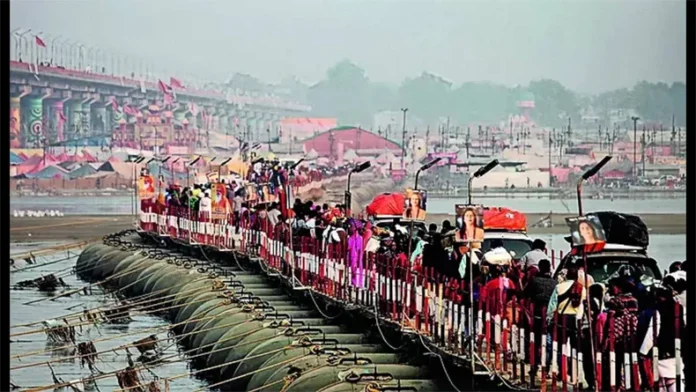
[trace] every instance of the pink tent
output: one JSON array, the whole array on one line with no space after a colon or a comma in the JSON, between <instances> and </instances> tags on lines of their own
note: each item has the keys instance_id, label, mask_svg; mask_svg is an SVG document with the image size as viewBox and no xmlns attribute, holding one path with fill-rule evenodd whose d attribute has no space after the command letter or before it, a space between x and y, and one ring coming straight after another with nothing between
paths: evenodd
<instances>
[{"instance_id":1,"label":"pink tent","mask_svg":"<svg viewBox=\"0 0 696 392\"><path fill-rule=\"evenodd\" d=\"M85 149L86 150L82 150L82 160L79 162L83 162L92 163L99 161Z\"/></svg>"},{"instance_id":2,"label":"pink tent","mask_svg":"<svg viewBox=\"0 0 696 392\"><path fill-rule=\"evenodd\" d=\"M42 161L42 157L38 156L39 155L35 155L27 159L21 164L23 165L32 166L32 167L36 165L38 163Z\"/></svg>"},{"instance_id":3,"label":"pink tent","mask_svg":"<svg viewBox=\"0 0 696 392\"><path fill-rule=\"evenodd\" d=\"M29 158L25 153L21 152L17 155L25 161Z\"/></svg>"},{"instance_id":4,"label":"pink tent","mask_svg":"<svg viewBox=\"0 0 696 392\"><path fill-rule=\"evenodd\" d=\"M72 156L68 154L65 152L64 152L55 157L61 162L68 162L72 160Z\"/></svg>"},{"instance_id":5,"label":"pink tent","mask_svg":"<svg viewBox=\"0 0 696 392\"><path fill-rule=\"evenodd\" d=\"M117 157L115 155L111 155L113 156L109 157L107 161L110 162L121 162L121 160Z\"/></svg>"}]
</instances>

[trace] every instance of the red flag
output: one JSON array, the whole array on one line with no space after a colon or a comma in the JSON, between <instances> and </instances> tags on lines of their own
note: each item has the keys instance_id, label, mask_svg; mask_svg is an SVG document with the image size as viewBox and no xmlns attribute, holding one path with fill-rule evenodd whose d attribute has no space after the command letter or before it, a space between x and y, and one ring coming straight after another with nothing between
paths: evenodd
<instances>
[{"instance_id":1,"label":"red flag","mask_svg":"<svg viewBox=\"0 0 696 392\"><path fill-rule=\"evenodd\" d=\"M44 42L39 36L35 36L35 41L37 45L41 47L46 48L46 46Z\"/></svg>"},{"instance_id":2,"label":"red flag","mask_svg":"<svg viewBox=\"0 0 696 392\"><path fill-rule=\"evenodd\" d=\"M113 110L119 110L119 105L115 97L112 96L109 101L113 108Z\"/></svg>"},{"instance_id":3,"label":"red flag","mask_svg":"<svg viewBox=\"0 0 696 392\"><path fill-rule=\"evenodd\" d=\"M168 93L171 91L171 87L167 85L160 80L158 82L158 88L164 93Z\"/></svg>"},{"instance_id":4,"label":"red flag","mask_svg":"<svg viewBox=\"0 0 696 392\"><path fill-rule=\"evenodd\" d=\"M164 94L164 105L167 106L171 106L173 103L173 97L169 94Z\"/></svg>"},{"instance_id":5,"label":"red flag","mask_svg":"<svg viewBox=\"0 0 696 392\"><path fill-rule=\"evenodd\" d=\"M190 102L189 105L189 110L195 117L198 113L198 110L196 104L192 102Z\"/></svg>"},{"instance_id":6,"label":"red flag","mask_svg":"<svg viewBox=\"0 0 696 392\"><path fill-rule=\"evenodd\" d=\"M170 77L170 84L172 88L184 89L185 88L180 80L177 79L173 77Z\"/></svg>"}]
</instances>

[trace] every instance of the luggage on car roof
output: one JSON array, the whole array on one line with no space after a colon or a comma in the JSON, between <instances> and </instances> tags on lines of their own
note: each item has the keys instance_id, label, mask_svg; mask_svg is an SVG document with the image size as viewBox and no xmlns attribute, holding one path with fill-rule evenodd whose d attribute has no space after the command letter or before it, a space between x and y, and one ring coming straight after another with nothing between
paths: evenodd
<instances>
[{"instance_id":1,"label":"luggage on car roof","mask_svg":"<svg viewBox=\"0 0 696 392\"><path fill-rule=\"evenodd\" d=\"M587 215L594 215L598 217L604 229L607 243L617 244L647 248L649 244L649 239L648 228L639 216L611 211L602 211L598 212L593 212Z\"/></svg>"}]
</instances>

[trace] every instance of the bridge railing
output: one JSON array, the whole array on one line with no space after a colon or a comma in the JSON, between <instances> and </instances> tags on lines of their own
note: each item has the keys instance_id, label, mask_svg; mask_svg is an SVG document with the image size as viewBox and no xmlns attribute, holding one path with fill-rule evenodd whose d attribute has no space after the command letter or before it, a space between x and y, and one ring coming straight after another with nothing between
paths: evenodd
<instances>
[{"instance_id":1,"label":"bridge railing","mask_svg":"<svg viewBox=\"0 0 696 392\"><path fill-rule=\"evenodd\" d=\"M656 388L659 377L658 365L663 363L656 344L641 354L644 337L638 338L637 323L619 311L611 310L594 317L591 325L558 309L547 315L547 304L535 303L535 298L526 298L502 280L499 285L473 286L475 300L471 304L469 281L444 276L429 268L411 263L405 255L366 252L351 255L348 237L339 231L328 237L316 236L279 224L273 227L267 219L263 220L245 213L241 217L231 213L224 219L213 219L205 213L192 214L188 208L159 208L147 205L141 214L140 228L154 234L165 235L186 244L210 246L220 250L236 249L258 260L264 270L280 275L297 287L372 312L381 323L392 323L406 332L419 335L423 342L444 352L470 360L472 345L476 367L511 383L532 388L569 390L593 384L597 375L599 390ZM683 329L680 304L674 304L674 321L666 324L675 331L670 346L680 359L680 333ZM654 343L665 340L658 332L662 322L654 314L647 333ZM675 372L681 374L680 361Z\"/></svg>"}]
</instances>

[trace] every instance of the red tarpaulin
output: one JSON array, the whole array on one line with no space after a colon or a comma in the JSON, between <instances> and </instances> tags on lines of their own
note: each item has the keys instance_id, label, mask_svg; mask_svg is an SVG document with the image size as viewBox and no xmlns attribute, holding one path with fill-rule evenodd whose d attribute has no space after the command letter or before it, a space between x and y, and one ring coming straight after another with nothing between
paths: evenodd
<instances>
[{"instance_id":1,"label":"red tarpaulin","mask_svg":"<svg viewBox=\"0 0 696 392\"><path fill-rule=\"evenodd\" d=\"M502 207L492 207L484 209L483 219L484 229L510 230L511 231L526 231L527 223L526 215L521 212Z\"/></svg>"},{"instance_id":2,"label":"red tarpaulin","mask_svg":"<svg viewBox=\"0 0 696 392\"><path fill-rule=\"evenodd\" d=\"M395 215L399 216L403 215L404 209L404 196L400 193L384 193L376 196L370 204L366 208L366 213L371 216Z\"/></svg>"}]
</instances>

